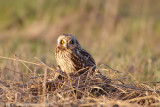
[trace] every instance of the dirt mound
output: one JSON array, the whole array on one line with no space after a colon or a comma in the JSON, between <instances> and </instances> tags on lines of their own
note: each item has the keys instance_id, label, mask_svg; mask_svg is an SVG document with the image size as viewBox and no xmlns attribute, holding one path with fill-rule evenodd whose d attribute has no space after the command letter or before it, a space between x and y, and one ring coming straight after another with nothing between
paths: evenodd
<instances>
[{"instance_id":1,"label":"dirt mound","mask_svg":"<svg viewBox=\"0 0 160 107\"><path fill-rule=\"evenodd\" d=\"M110 75L106 76L101 73L105 69L96 69L93 73L93 69L89 69L83 70L83 73L72 74L68 75L60 70L53 69L55 70L50 74L44 73L44 75L38 76L31 76L30 80L24 83L25 82L0 81L0 104L6 106L43 106L101 106L116 106L114 107L121 106L130 106L141 105L160 106L160 92L158 88L160 86L158 82L146 83L136 83L133 81L127 84L128 78L126 75L122 77L119 73L114 72L114 77L110 78ZM151 84L153 88L151 88Z\"/></svg>"}]
</instances>

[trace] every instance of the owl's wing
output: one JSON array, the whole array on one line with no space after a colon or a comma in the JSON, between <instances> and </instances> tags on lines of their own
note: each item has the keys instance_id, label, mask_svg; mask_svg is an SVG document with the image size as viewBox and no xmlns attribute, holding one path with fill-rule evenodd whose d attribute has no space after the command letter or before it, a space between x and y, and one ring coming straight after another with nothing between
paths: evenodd
<instances>
[{"instance_id":1,"label":"owl's wing","mask_svg":"<svg viewBox=\"0 0 160 107\"><path fill-rule=\"evenodd\" d=\"M81 58L85 64L85 67L90 66L95 66L95 64L96 66L95 61L92 57L86 50L82 49L79 51Z\"/></svg>"},{"instance_id":2,"label":"owl's wing","mask_svg":"<svg viewBox=\"0 0 160 107\"><path fill-rule=\"evenodd\" d=\"M77 71L83 68L83 63L80 56L76 53L78 52L73 52L71 55L71 59L73 63L72 64Z\"/></svg>"},{"instance_id":3,"label":"owl's wing","mask_svg":"<svg viewBox=\"0 0 160 107\"><path fill-rule=\"evenodd\" d=\"M93 66L92 67L96 65L94 59L92 57L86 50L82 49L77 49L79 50L75 50L75 52L72 52L71 59L73 63L73 65L77 71L83 68L89 67Z\"/></svg>"}]
</instances>

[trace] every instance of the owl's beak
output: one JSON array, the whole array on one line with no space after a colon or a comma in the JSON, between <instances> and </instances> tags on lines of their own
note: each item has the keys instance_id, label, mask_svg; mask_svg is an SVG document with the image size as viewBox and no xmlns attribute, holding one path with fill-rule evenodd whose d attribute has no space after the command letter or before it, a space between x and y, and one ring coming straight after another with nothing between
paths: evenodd
<instances>
[{"instance_id":1,"label":"owl's beak","mask_svg":"<svg viewBox=\"0 0 160 107\"><path fill-rule=\"evenodd\" d=\"M69 44L68 45L67 43L66 48L69 49Z\"/></svg>"}]
</instances>

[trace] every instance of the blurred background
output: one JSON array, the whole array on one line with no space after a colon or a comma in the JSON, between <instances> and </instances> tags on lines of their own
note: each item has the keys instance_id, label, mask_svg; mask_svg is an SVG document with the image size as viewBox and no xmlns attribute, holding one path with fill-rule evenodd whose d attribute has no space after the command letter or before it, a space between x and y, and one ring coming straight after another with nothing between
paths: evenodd
<instances>
[{"instance_id":1,"label":"blurred background","mask_svg":"<svg viewBox=\"0 0 160 107\"><path fill-rule=\"evenodd\" d=\"M19 59L34 61L36 57L45 63L50 66L55 65L56 67L56 63L54 55L54 49L56 45L56 40L59 35L64 33L71 34L75 35L79 41L83 48L90 52L94 58L98 66L102 64L106 64L113 68L122 72L129 72L134 76L136 80L141 81L160 81L160 1L158 0L112 0L13 0L0 0L0 56L12 57L16 54ZM16 73L8 71L26 72L24 65L10 61L5 59L0 59L1 68L5 68L2 72L9 72L9 73L2 78L9 78L9 75L12 75ZM27 65L32 69L32 65Z\"/></svg>"}]
</instances>

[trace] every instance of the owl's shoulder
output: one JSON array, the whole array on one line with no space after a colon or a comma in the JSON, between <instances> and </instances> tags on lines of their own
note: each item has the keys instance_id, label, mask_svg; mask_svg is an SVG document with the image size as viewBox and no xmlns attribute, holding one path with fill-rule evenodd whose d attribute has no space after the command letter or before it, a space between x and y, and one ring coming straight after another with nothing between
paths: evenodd
<instances>
[{"instance_id":1,"label":"owl's shoulder","mask_svg":"<svg viewBox=\"0 0 160 107\"><path fill-rule=\"evenodd\" d=\"M93 65L95 65L95 61L92 57L85 49L81 48L82 49L78 49L76 52L77 54L80 58L83 63L85 63L85 65L90 65L88 66Z\"/></svg>"}]
</instances>

